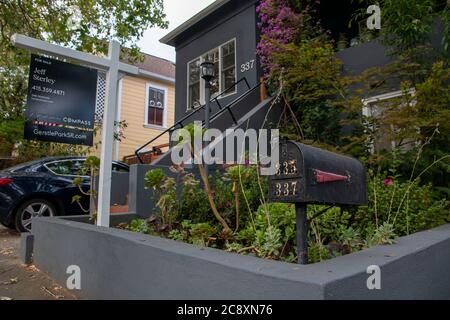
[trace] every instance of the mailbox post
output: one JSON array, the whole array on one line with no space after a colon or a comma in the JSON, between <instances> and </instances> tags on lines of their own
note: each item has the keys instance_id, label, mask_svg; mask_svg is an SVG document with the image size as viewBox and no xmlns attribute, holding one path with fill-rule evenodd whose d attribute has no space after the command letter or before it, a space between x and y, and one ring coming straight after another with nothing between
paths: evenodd
<instances>
[{"instance_id":1,"label":"mailbox post","mask_svg":"<svg viewBox=\"0 0 450 320\"><path fill-rule=\"evenodd\" d=\"M307 237L308 233L307 205L298 203L294 205L296 205L296 218L297 236L296 234L297 243L298 259L299 263L304 265L308 264L308 241Z\"/></svg>"},{"instance_id":2,"label":"mailbox post","mask_svg":"<svg viewBox=\"0 0 450 320\"><path fill-rule=\"evenodd\" d=\"M280 162L277 166L277 173L269 179L269 201L296 204L296 214L298 263L303 264L308 264L308 244L307 237L308 231L307 204L313 204L338 206L351 205L368 205L366 169L361 162L355 159L291 141L282 141L280 148Z\"/></svg>"}]
</instances>

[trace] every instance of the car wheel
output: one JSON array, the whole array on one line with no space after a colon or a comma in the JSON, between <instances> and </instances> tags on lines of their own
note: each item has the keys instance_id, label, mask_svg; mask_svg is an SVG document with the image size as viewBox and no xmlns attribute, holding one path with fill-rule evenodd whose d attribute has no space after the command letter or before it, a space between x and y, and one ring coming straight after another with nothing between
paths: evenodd
<instances>
[{"instance_id":1,"label":"car wheel","mask_svg":"<svg viewBox=\"0 0 450 320\"><path fill-rule=\"evenodd\" d=\"M16 229L20 232L30 232L32 227L32 222L33 218L38 217L50 217L55 216L55 208L53 204L46 200L42 199L34 199L25 202L18 208L16 213L15 220Z\"/></svg>"}]
</instances>

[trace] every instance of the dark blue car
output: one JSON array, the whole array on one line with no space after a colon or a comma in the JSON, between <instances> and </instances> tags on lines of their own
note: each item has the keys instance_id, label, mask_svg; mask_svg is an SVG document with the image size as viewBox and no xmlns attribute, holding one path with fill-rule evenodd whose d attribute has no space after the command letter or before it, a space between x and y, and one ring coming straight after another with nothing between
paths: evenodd
<instances>
[{"instance_id":1,"label":"dark blue car","mask_svg":"<svg viewBox=\"0 0 450 320\"><path fill-rule=\"evenodd\" d=\"M74 180L80 177L86 158L80 157L60 157L58 158L46 158L19 165L6 170L0 171L0 223L9 228L14 228L21 232L27 232L31 230L32 220L35 216L80 215L85 214L78 203L72 203L72 198L77 195L81 196L81 204L83 208L89 208L89 197L80 192L79 187L74 184ZM128 165L118 162L113 162L112 172L129 172ZM90 178L86 176L81 176L83 180L82 188L86 191L90 189Z\"/></svg>"}]
</instances>

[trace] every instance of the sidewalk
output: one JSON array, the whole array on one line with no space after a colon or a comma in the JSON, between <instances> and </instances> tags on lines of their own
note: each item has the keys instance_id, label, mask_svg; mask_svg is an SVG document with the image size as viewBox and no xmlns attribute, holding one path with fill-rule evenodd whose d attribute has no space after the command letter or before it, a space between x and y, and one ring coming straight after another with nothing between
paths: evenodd
<instances>
[{"instance_id":1,"label":"sidewalk","mask_svg":"<svg viewBox=\"0 0 450 320\"><path fill-rule=\"evenodd\" d=\"M20 244L20 234L7 229L0 225L0 300L77 300L77 297L57 284L40 271L34 266L29 266L23 265L18 257L18 251Z\"/></svg>"}]
</instances>

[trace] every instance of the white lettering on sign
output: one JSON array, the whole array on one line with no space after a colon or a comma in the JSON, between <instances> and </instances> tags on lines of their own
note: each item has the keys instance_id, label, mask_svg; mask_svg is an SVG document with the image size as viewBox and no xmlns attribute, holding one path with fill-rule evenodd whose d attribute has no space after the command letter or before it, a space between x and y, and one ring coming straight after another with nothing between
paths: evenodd
<instances>
[{"instance_id":1,"label":"white lettering on sign","mask_svg":"<svg viewBox=\"0 0 450 320\"><path fill-rule=\"evenodd\" d=\"M54 85L56 81L53 79L51 79L47 77L43 77L36 74L33 75L33 80L39 81L40 82L47 83L53 85Z\"/></svg>"},{"instance_id":2,"label":"white lettering on sign","mask_svg":"<svg viewBox=\"0 0 450 320\"><path fill-rule=\"evenodd\" d=\"M91 121L78 119L73 119L69 117L64 117L63 120L66 123L70 125L74 125L89 126L91 125Z\"/></svg>"},{"instance_id":3,"label":"white lettering on sign","mask_svg":"<svg viewBox=\"0 0 450 320\"><path fill-rule=\"evenodd\" d=\"M33 87L32 85L32 90L38 92L56 95L57 96L65 96L65 94L66 94L64 90L59 90L46 87L38 85L34 85ZM36 74L34 77L34 80L40 81L42 80L36 79ZM52 84L54 83L49 82L48 83Z\"/></svg>"},{"instance_id":4,"label":"white lettering on sign","mask_svg":"<svg viewBox=\"0 0 450 320\"><path fill-rule=\"evenodd\" d=\"M251 60L246 62L241 65L241 73L247 72L248 71L254 68L255 66L255 59L253 59Z\"/></svg>"},{"instance_id":5,"label":"white lettering on sign","mask_svg":"<svg viewBox=\"0 0 450 320\"><path fill-rule=\"evenodd\" d=\"M40 68L35 68L35 69L33 72L33 80L34 80L48 84L54 85L56 81L55 79L52 79L46 76L47 70L48 69Z\"/></svg>"}]
</instances>

